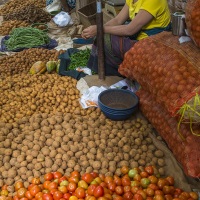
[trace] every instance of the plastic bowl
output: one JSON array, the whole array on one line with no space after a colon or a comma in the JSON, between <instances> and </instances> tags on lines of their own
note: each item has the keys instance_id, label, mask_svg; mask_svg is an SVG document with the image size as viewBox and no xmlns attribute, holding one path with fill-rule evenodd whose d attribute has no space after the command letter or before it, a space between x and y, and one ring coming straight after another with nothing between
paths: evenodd
<instances>
[{"instance_id":1,"label":"plastic bowl","mask_svg":"<svg viewBox=\"0 0 200 200\"><path fill-rule=\"evenodd\" d=\"M138 107L139 99L136 94L128 90L118 89L109 89L100 93L98 97L98 103L99 107L106 117L107 117L113 120L123 120L127 119L132 116L134 112L138 110Z\"/></svg>"}]
</instances>

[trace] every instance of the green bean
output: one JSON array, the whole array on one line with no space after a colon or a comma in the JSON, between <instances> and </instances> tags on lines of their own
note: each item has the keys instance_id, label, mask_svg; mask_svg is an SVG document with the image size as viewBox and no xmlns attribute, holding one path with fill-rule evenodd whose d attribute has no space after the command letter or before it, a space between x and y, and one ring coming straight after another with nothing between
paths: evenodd
<instances>
[{"instance_id":1,"label":"green bean","mask_svg":"<svg viewBox=\"0 0 200 200\"><path fill-rule=\"evenodd\" d=\"M49 43L50 39L47 34L48 33L43 32L43 31L36 28L28 27L24 27L20 28L16 28L11 31L9 39L5 41L6 48L9 50L15 50L19 48L30 48L39 46L44 45Z\"/></svg>"}]
</instances>

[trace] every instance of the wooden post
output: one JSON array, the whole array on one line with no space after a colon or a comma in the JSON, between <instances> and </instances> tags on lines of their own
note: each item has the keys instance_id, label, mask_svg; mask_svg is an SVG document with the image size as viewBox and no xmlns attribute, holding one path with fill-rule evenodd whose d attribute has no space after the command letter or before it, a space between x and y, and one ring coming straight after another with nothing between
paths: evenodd
<instances>
[{"instance_id":1,"label":"wooden post","mask_svg":"<svg viewBox=\"0 0 200 200\"><path fill-rule=\"evenodd\" d=\"M104 36L103 25L103 21L102 4L102 0L97 0L96 4L97 6L96 20L97 24L97 41L98 57L98 71L99 79L103 80L105 79L105 75L104 58Z\"/></svg>"}]
</instances>

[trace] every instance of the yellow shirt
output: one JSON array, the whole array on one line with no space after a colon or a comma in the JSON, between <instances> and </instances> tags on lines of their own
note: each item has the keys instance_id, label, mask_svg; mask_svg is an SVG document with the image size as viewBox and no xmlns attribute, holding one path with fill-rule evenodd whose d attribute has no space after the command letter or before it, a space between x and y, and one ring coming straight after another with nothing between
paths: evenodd
<instances>
[{"instance_id":1,"label":"yellow shirt","mask_svg":"<svg viewBox=\"0 0 200 200\"><path fill-rule=\"evenodd\" d=\"M134 18L139 11L140 9L145 10L151 14L154 17L152 21L145 26L144 26L142 30L148 30L154 28L163 28L167 27L170 22L170 12L168 6L167 0L138 0L135 4L133 0L126 0L126 4L128 5L129 9L129 16L131 20ZM149 36L146 33L142 32L141 32L137 38L139 40Z\"/></svg>"}]
</instances>

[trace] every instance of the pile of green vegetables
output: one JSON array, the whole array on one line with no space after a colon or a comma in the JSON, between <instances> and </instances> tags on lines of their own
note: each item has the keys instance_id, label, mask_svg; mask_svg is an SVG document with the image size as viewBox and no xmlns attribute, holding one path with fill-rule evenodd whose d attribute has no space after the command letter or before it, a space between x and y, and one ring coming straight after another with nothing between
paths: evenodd
<instances>
[{"instance_id":1,"label":"pile of green vegetables","mask_svg":"<svg viewBox=\"0 0 200 200\"><path fill-rule=\"evenodd\" d=\"M21 28L16 28L11 31L9 39L5 41L5 45L7 49L11 51L14 50L22 48L31 48L36 47L47 44L50 42L50 39L47 33L43 32L43 31L36 28L28 27L19 27Z\"/></svg>"},{"instance_id":2,"label":"pile of green vegetables","mask_svg":"<svg viewBox=\"0 0 200 200\"><path fill-rule=\"evenodd\" d=\"M74 53L71 55L70 56L70 63L68 67L69 70L74 70L78 67L79 67L83 66L81 67L87 66L87 62L88 62L91 51L89 48L87 48L83 50L79 50L78 52Z\"/></svg>"}]
</instances>

